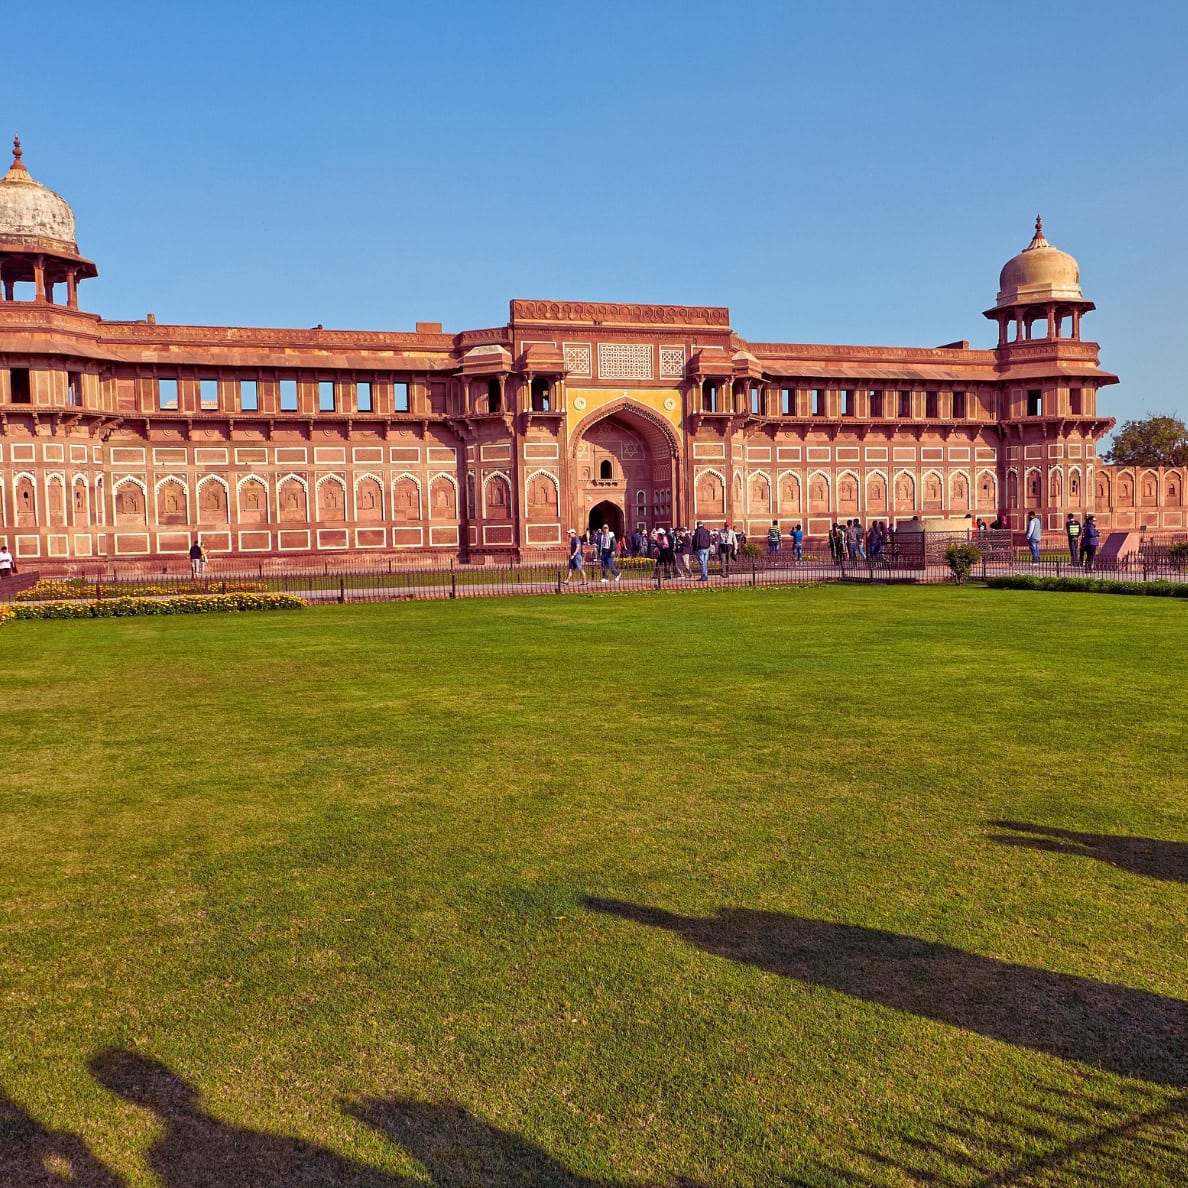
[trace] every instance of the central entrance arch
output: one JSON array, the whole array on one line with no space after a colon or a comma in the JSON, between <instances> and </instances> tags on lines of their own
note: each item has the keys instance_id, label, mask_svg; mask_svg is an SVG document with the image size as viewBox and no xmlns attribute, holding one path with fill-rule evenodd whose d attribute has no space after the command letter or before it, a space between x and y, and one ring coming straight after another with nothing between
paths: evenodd
<instances>
[{"instance_id":1,"label":"central entrance arch","mask_svg":"<svg viewBox=\"0 0 1188 1188\"><path fill-rule=\"evenodd\" d=\"M638 528L646 533L656 527L674 528L678 510L677 439L672 426L658 412L625 398L597 410L577 425L571 443L571 518L596 530L605 522L621 536Z\"/></svg>"},{"instance_id":2,"label":"central entrance arch","mask_svg":"<svg viewBox=\"0 0 1188 1188\"><path fill-rule=\"evenodd\" d=\"M591 535L601 529L603 524L608 525L618 538L622 538L624 530L624 521L623 512L617 503L605 499L591 508L588 517L588 529Z\"/></svg>"}]
</instances>

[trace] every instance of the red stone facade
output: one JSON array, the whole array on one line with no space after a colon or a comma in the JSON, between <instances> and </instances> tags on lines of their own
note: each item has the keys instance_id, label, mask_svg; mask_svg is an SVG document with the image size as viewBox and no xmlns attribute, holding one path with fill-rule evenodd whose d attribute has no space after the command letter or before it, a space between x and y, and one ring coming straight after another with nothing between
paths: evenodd
<instances>
[{"instance_id":1,"label":"red stone facade","mask_svg":"<svg viewBox=\"0 0 1188 1188\"><path fill-rule=\"evenodd\" d=\"M761 537L773 519L820 537L833 519L986 518L1001 512L1018 528L1033 509L1055 533L1068 512L1096 511L1101 527L1183 528L1184 471L1117 471L1098 462L1095 444L1113 423L1097 414L1097 391L1117 378L1098 367L1098 345L1080 339L1081 314L1093 308L1076 285L1075 262L1037 237L1003 272L998 304L987 313L1001 328L996 349L972 351L965 342L929 349L748 342L733 330L726 308L515 300L500 327L454 333L423 323L413 332L255 329L109 321L78 309L77 282L96 273L58 220L51 228L39 204L60 198L29 180L18 158L0 186L0 530L19 560L49 565L183 555L198 533L210 553L258 557L367 551L415 557L526 557L562 547L566 528L605 522L628 528L727 520Z\"/></svg>"}]
</instances>

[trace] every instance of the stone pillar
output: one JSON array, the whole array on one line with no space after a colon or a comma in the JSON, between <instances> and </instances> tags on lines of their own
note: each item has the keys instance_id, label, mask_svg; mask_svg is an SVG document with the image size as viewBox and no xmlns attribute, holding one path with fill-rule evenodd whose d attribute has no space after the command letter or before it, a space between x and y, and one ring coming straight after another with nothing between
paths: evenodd
<instances>
[{"instance_id":1,"label":"stone pillar","mask_svg":"<svg viewBox=\"0 0 1188 1188\"><path fill-rule=\"evenodd\" d=\"M77 270L72 268L67 271L67 308L74 310L78 309L77 294Z\"/></svg>"},{"instance_id":2,"label":"stone pillar","mask_svg":"<svg viewBox=\"0 0 1188 1188\"><path fill-rule=\"evenodd\" d=\"M34 271L35 301L48 301L48 297L46 293L46 277L43 257L37 255L34 259Z\"/></svg>"}]
</instances>

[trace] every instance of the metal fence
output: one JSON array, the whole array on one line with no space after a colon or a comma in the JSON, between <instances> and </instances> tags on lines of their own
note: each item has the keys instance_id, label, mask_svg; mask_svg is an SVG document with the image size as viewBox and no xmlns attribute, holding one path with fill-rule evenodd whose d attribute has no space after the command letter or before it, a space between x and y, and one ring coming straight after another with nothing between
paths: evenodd
<instances>
[{"instance_id":1,"label":"metal fence","mask_svg":"<svg viewBox=\"0 0 1188 1188\"><path fill-rule=\"evenodd\" d=\"M814 548L797 560L790 550L724 559L712 554L706 580L702 582L696 555L689 558L688 573L683 563L668 567L651 558L616 558L614 573L588 554L582 571L571 572L563 560L497 565L403 566L393 558L325 561L304 568L216 559L194 575L188 560L96 566L68 580L55 596L98 599L137 594L221 593L239 589L291 593L313 602L370 602L534 595L595 594L619 592L845 583L872 585L937 583L952 580L943 556L943 543L917 536L914 541L896 541L877 558L836 559ZM1085 575L1084 566L1072 563L1067 553L1047 552L1034 564L1028 551L1000 541L981 541L981 557L971 576L976 579L1014 573L1054 576ZM1133 553L1121 561L1094 564L1091 576L1184 581L1188 575L1164 555Z\"/></svg>"}]
</instances>

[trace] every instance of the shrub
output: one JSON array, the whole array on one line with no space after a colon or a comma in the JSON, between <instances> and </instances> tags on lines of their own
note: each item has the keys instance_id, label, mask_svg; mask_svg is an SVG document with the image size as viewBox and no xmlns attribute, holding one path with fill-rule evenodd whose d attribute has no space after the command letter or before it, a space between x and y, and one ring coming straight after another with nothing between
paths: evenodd
<instances>
[{"instance_id":1,"label":"shrub","mask_svg":"<svg viewBox=\"0 0 1188 1188\"><path fill-rule=\"evenodd\" d=\"M757 558L763 556L764 550L758 545L748 542L739 551L740 556L750 558Z\"/></svg>"},{"instance_id":2,"label":"shrub","mask_svg":"<svg viewBox=\"0 0 1188 1188\"><path fill-rule=\"evenodd\" d=\"M226 594L197 594L172 597L120 597L95 601L48 601L31 605L22 605L11 608L12 617L29 620L36 619L42 620L129 617L147 615L170 615L288 609L300 609L308 604L294 595L266 593L230 593Z\"/></svg>"},{"instance_id":3,"label":"shrub","mask_svg":"<svg viewBox=\"0 0 1188 1188\"><path fill-rule=\"evenodd\" d=\"M1188 567L1188 540L1175 542L1167 548L1167 554L1170 561L1178 568L1183 568Z\"/></svg>"},{"instance_id":4,"label":"shrub","mask_svg":"<svg viewBox=\"0 0 1188 1188\"><path fill-rule=\"evenodd\" d=\"M981 553L977 546L971 543L954 542L947 546L944 553L945 559L956 583L961 584L967 580L974 566L981 558Z\"/></svg>"},{"instance_id":5,"label":"shrub","mask_svg":"<svg viewBox=\"0 0 1188 1188\"><path fill-rule=\"evenodd\" d=\"M1100 579L1088 577L1053 577L1026 574L997 576L988 579L987 586L996 589L1033 590L1052 592L1079 592L1101 594L1114 594L1182 598L1188 598L1188 584L1179 582Z\"/></svg>"}]
</instances>

